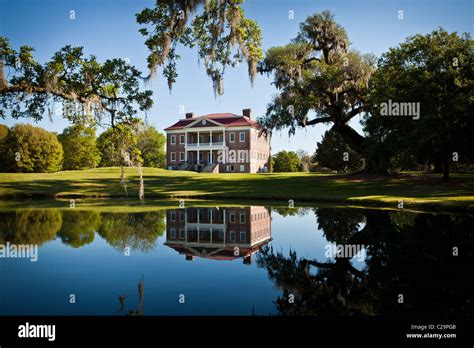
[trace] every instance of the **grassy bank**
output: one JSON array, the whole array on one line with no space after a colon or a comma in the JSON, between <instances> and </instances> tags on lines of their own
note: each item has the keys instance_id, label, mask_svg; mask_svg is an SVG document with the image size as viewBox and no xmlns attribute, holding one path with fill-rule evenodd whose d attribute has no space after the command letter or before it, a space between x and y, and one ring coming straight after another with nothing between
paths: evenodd
<instances>
[{"instance_id":1,"label":"grassy bank","mask_svg":"<svg viewBox=\"0 0 474 348\"><path fill-rule=\"evenodd\" d=\"M145 194L147 198L158 198L229 199L287 201L291 199L297 204L301 202L326 202L395 207L401 199L405 207L448 208L467 210L474 210L474 175L454 174L450 183L442 183L440 175L429 175L418 173L393 177L340 176L336 175L305 173L239 174L203 174L191 172L169 171L153 168L144 168ZM86 171L67 171L49 174L22 174L0 173L0 198L72 198L124 197L124 190L120 183L120 168L100 168ZM128 195L134 197L138 196L138 174L135 168L126 168Z\"/></svg>"}]
</instances>

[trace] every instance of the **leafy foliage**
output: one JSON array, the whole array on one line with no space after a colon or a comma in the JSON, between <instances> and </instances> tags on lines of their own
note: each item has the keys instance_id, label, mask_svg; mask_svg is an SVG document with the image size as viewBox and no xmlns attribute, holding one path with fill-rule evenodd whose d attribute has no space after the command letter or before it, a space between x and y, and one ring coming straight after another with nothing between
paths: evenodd
<instances>
[{"instance_id":1,"label":"leafy foliage","mask_svg":"<svg viewBox=\"0 0 474 348\"><path fill-rule=\"evenodd\" d=\"M319 166L326 167L339 172L351 172L359 170L363 167L363 158L356 152L350 149L339 134L333 130L330 130L325 132L321 142L317 142L317 148L313 157L313 160L318 163Z\"/></svg>"},{"instance_id":2,"label":"leafy foliage","mask_svg":"<svg viewBox=\"0 0 474 348\"><path fill-rule=\"evenodd\" d=\"M63 147L64 155L63 169L68 170L85 169L89 169L97 167L100 161L100 154L96 144L95 131L93 128L78 124L65 128L62 133L58 137Z\"/></svg>"},{"instance_id":3,"label":"leafy foliage","mask_svg":"<svg viewBox=\"0 0 474 348\"><path fill-rule=\"evenodd\" d=\"M292 151L286 151L284 150L279 152L273 156L274 160L273 165L273 172L296 172L300 171L300 159L296 153Z\"/></svg>"},{"instance_id":4,"label":"leafy foliage","mask_svg":"<svg viewBox=\"0 0 474 348\"><path fill-rule=\"evenodd\" d=\"M137 145L140 151L141 155L143 159L143 166L148 167L155 167L164 168L166 155L165 154L165 144L166 140L164 135L158 132L154 127L148 126L139 132Z\"/></svg>"},{"instance_id":5,"label":"leafy foliage","mask_svg":"<svg viewBox=\"0 0 474 348\"><path fill-rule=\"evenodd\" d=\"M267 131L278 130L289 127L289 134L294 134L298 127L305 127L322 123L333 123L335 130L340 133L351 148L357 151L362 151L363 137L346 124L349 120L358 115L369 110L369 106L366 100L369 90L369 81L375 68L375 58L370 55L362 55L358 52L349 50L349 42L345 30L335 22L334 17L328 10L321 13L310 16L300 25L300 31L297 37L287 46L273 47L266 52L266 56L259 66L258 70L263 73L273 74L275 85L279 93L268 106L266 115L259 120Z\"/></svg>"},{"instance_id":6,"label":"leafy foliage","mask_svg":"<svg viewBox=\"0 0 474 348\"><path fill-rule=\"evenodd\" d=\"M164 66L162 74L167 80L170 90L177 77L176 65L180 57L177 51L178 45L190 48L197 46L199 60L204 62L206 73L212 78L215 94L223 95L223 77L226 67L233 67L247 60L249 76L252 82L257 70L257 63L263 56L261 48L261 32L256 22L246 18L241 6L243 0L166 0L157 2L154 8L147 8L136 15L137 22L143 26L139 32L147 38L145 43L150 51L147 61L152 75L156 74L157 66ZM192 14L201 10L197 15Z\"/></svg>"},{"instance_id":7,"label":"leafy foliage","mask_svg":"<svg viewBox=\"0 0 474 348\"><path fill-rule=\"evenodd\" d=\"M115 128L111 128L100 134L97 140L97 146L102 156L101 159L100 166L104 167L113 166L129 166L133 164L140 164L143 160L138 145L138 140L137 133L133 128L139 126L137 122L133 127L123 124L118 124Z\"/></svg>"},{"instance_id":8,"label":"leafy foliage","mask_svg":"<svg viewBox=\"0 0 474 348\"><path fill-rule=\"evenodd\" d=\"M370 135L370 147L374 158L384 156L384 160L403 167L407 163L416 162L421 163L440 162L445 164L445 176L454 151L458 153L461 159L471 159L474 152L474 141L470 133L474 126L473 119L474 83L472 67L474 63L474 43L469 34L448 33L443 28L426 35L414 35L398 46L390 49L379 61L379 68L374 77L371 101L375 106L390 101L399 102L413 102L420 103L420 117L416 120L410 117L384 117L380 115L380 107L373 111L373 117L365 118L365 131Z\"/></svg>"},{"instance_id":9,"label":"leafy foliage","mask_svg":"<svg viewBox=\"0 0 474 348\"><path fill-rule=\"evenodd\" d=\"M43 64L38 63L33 56L34 49L29 46L21 46L18 51L14 50L6 37L0 37L0 118L6 118L8 109L12 118L29 117L40 121L47 110L50 116L54 113L53 107L55 103L69 101L73 103L75 107L63 108L63 116L74 122L86 115L94 118L100 123L105 115L109 118L111 126L118 122L128 122L137 114L138 110L145 111L152 107L151 90L142 91L140 85L142 73L123 59L108 59L103 63L99 63L94 55L85 58L82 47L74 47L67 45L54 54L50 60ZM8 69L8 74L4 74L4 69ZM5 76L9 76L8 81Z\"/></svg>"},{"instance_id":10,"label":"leafy foliage","mask_svg":"<svg viewBox=\"0 0 474 348\"><path fill-rule=\"evenodd\" d=\"M58 140L56 135L41 128L32 126L27 124L16 124L10 131L5 140L4 149L4 154L5 164L4 170L14 172L55 172L61 170L63 157L63 151L61 143Z\"/></svg>"}]
</instances>

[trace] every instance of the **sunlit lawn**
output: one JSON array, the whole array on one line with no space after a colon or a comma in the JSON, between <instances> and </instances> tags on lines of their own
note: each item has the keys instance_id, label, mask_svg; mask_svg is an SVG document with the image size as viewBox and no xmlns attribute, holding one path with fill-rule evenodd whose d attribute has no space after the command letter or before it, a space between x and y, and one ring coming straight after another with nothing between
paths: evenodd
<instances>
[{"instance_id":1,"label":"sunlit lawn","mask_svg":"<svg viewBox=\"0 0 474 348\"><path fill-rule=\"evenodd\" d=\"M253 199L287 201L291 199L297 202L345 202L355 204L397 205L402 199L405 205L450 205L471 209L474 204L474 174L452 174L450 183L442 183L440 175L416 173L399 177L379 177L341 176L329 174L303 173L239 174L207 174L179 171L170 171L153 168L144 168L145 196L158 198ZM65 198L72 197L124 197L124 190L120 183L120 168L101 168L87 171L67 171L50 174L22 174L0 173L0 196L12 198L19 197ZM129 196L134 197L138 196L138 174L136 168L126 168L127 188Z\"/></svg>"}]
</instances>

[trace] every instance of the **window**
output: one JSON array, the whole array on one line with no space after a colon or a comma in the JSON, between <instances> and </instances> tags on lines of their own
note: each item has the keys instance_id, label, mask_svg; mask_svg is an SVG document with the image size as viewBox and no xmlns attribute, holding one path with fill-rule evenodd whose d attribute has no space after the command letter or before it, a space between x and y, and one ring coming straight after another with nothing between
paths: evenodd
<instances>
[{"instance_id":1,"label":"window","mask_svg":"<svg viewBox=\"0 0 474 348\"><path fill-rule=\"evenodd\" d=\"M230 231L230 241L235 242L236 240L236 235L234 231Z\"/></svg>"},{"instance_id":2,"label":"window","mask_svg":"<svg viewBox=\"0 0 474 348\"><path fill-rule=\"evenodd\" d=\"M246 240L246 233L245 231L241 231L240 234L240 240L241 242Z\"/></svg>"},{"instance_id":3,"label":"window","mask_svg":"<svg viewBox=\"0 0 474 348\"><path fill-rule=\"evenodd\" d=\"M229 138L230 142L235 142L235 133L231 132L233 133L229 133Z\"/></svg>"},{"instance_id":4,"label":"window","mask_svg":"<svg viewBox=\"0 0 474 348\"><path fill-rule=\"evenodd\" d=\"M180 135L180 144L184 144L185 142L185 136L184 135Z\"/></svg>"},{"instance_id":5,"label":"window","mask_svg":"<svg viewBox=\"0 0 474 348\"><path fill-rule=\"evenodd\" d=\"M176 160L176 153L175 152L171 152L171 162L175 162Z\"/></svg>"},{"instance_id":6,"label":"window","mask_svg":"<svg viewBox=\"0 0 474 348\"><path fill-rule=\"evenodd\" d=\"M242 224L246 222L246 215L245 213L241 213L240 216L240 223Z\"/></svg>"},{"instance_id":7,"label":"window","mask_svg":"<svg viewBox=\"0 0 474 348\"><path fill-rule=\"evenodd\" d=\"M240 165L240 172L244 172L245 168L245 166L244 165Z\"/></svg>"},{"instance_id":8,"label":"window","mask_svg":"<svg viewBox=\"0 0 474 348\"><path fill-rule=\"evenodd\" d=\"M171 144L171 145L175 145L176 143L176 135L171 135L171 140L170 138Z\"/></svg>"},{"instance_id":9,"label":"window","mask_svg":"<svg viewBox=\"0 0 474 348\"><path fill-rule=\"evenodd\" d=\"M180 239L185 239L185 231L182 229L180 229L179 236Z\"/></svg>"},{"instance_id":10,"label":"window","mask_svg":"<svg viewBox=\"0 0 474 348\"><path fill-rule=\"evenodd\" d=\"M245 132L240 132L239 135L239 141L241 142L245 142Z\"/></svg>"},{"instance_id":11,"label":"window","mask_svg":"<svg viewBox=\"0 0 474 348\"><path fill-rule=\"evenodd\" d=\"M234 165L230 165L230 171L233 172L234 172L235 168L234 169Z\"/></svg>"},{"instance_id":12,"label":"window","mask_svg":"<svg viewBox=\"0 0 474 348\"><path fill-rule=\"evenodd\" d=\"M230 213L230 223L236 223L236 213Z\"/></svg>"},{"instance_id":13,"label":"window","mask_svg":"<svg viewBox=\"0 0 474 348\"><path fill-rule=\"evenodd\" d=\"M176 238L176 229L172 228L171 231L171 238L174 239Z\"/></svg>"},{"instance_id":14,"label":"window","mask_svg":"<svg viewBox=\"0 0 474 348\"><path fill-rule=\"evenodd\" d=\"M175 211L171 211L170 214L170 221L176 221L176 213Z\"/></svg>"},{"instance_id":15,"label":"window","mask_svg":"<svg viewBox=\"0 0 474 348\"><path fill-rule=\"evenodd\" d=\"M184 152L180 152L179 156L179 160L181 161L185 161L185 153Z\"/></svg>"},{"instance_id":16,"label":"window","mask_svg":"<svg viewBox=\"0 0 474 348\"><path fill-rule=\"evenodd\" d=\"M185 219L185 215L184 212L180 212L179 217L179 219L182 223Z\"/></svg>"},{"instance_id":17,"label":"window","mask_svg":"<svg viewBox=\"0 0 474 348\"><path fill-rule=\"evenodd\" d=\"M224 135L220 134L218 136L218 141L222 143L223 141L223 136Z\"/></svg>"}]
</instances>

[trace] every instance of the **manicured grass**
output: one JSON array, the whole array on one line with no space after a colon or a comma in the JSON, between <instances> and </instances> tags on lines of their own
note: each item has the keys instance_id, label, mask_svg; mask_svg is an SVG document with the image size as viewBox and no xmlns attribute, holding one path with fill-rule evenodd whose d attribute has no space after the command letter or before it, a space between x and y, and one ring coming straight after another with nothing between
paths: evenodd
<instances>
[{"instance_id":1,"label":"manicured grass","mask_svg":"<svg viewBox=\"0 0 474 348\"><path fill-rule=\"evenodd\" d=\"M163 198L226 199L262 200L283 201L294 200L296 205L300 202L329 202L361 205L396 206L401 199L404 203L404 207L448 207L465 210L474 210L474 174L452 174L451 183L442 183L439 175L415 173L393 177L357 176L345 176L326 174L300 173L246 174L208 174L178 171L170 171L153 168L143 168L146 198ZM124 197L124 190L120 183L120 168L101 168L87 171L67 171L50 174L22 174L0 173L0 198L13 198L32 197L37 198ZM127 186L129 197L138 197L138 174L136 168L126 168Z\"/></svg>"}]
</instances>

